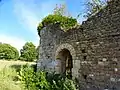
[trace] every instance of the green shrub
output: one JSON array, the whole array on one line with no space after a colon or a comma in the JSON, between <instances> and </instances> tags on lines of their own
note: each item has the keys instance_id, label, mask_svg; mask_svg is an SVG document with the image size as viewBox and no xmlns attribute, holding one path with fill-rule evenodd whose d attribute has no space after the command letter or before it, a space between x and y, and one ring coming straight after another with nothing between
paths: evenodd
<instances>
[{"instance_id":1,"label":"green shrub","mask_svg":"<svg viewBox=\"0 0 120 90\"><path fill-rule=\"evenodd\" d=\"M71 80L66 78L63 84L64 86L64 90L76 90L76 88L74 82Z\"/></svg>"},{"instance_id":2,"label":"green shrub","mask_svg":"<svg viewBox=\"0 0 120 90\"><path fill-rule=\"evenodd\" d=\"M0 59L4 59L11 60L12 59L13 60L17 60L19 56L19 54L18 50L14 47L8 44L0 44Z\"/></svg>"},{"instance_id":3,"label":"green shrub","mask_svg":"<svg viewBox=\"0 0 120 90\"><path fill-rule=\"evenodd\" d=\"M70 80L58 74L52 73L47 73L43 71L40 71L40 70L36 72L34 72L34 69L27 65L26 65L22 67L20 72L19 75L21 77L19 77L22 82L22 83L25 87L25 89L30 90L76 90L75 85L72 80Z\"/></svg>"},{"instance_id":4,"label":"green shrub","mask_svg":"<svg viewBox=\"0 0 120 90\"><path fill-rule=\"evenodd\" d=\"M21 81L22 81L22 83L25 87L25 89L32 90L49 90L49 83L47 82L45 76L46 78L45 74L46 75L45 73L41 71L37 72L34 72L34 69L27 65L26 65L22 67L20 73L19 73Z\"/></svg>"},{"instance_id":5,"label":"green shrub","mask_svg":"<svg viewBox=\"0 0 120 90\"><path fill-rule=\"evenodd\" d=\"M50 84L51 85L50 90L76 90L75 83L74 85L73 81L67 78L66 77L66 76L59 74L52 73L48 73L46 78L47 80Z\"/></svg>"}]
</instances>

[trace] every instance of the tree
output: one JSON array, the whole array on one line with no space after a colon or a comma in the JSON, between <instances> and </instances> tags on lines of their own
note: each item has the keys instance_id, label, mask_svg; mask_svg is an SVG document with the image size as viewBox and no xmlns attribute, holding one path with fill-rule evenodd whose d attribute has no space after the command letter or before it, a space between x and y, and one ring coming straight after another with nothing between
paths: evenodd
<instances>
[{"instance_id":1,"label":"tree","mask_svg":"<svg viewBox=\"0 0 120 90\"><path fill-rule=\"evenodd\" d=\"M86 6L87 10L85 17L88 17L86 18L93 16L94 15L107 5L107 1L104 0L104 2L101 0L92 0L86 3L88 4L86 5L87 7Z\"/></svg>"},{"instance_id":2,"label":"tree","mask_svg":"<svg viewBox=\"0 0 120 90\"><path fill-rule=\"evenodd\" d=\"M65 10L66 6L64 5L59 5L61 6L56 5L55 9L54 7L54 12L52 12L56 15L65 15Z\"/></svg>"},{"instance_id":3,"label":"tree","mask_svg":"<svg viewBox=\"0 0 120 90\"><path fill-rule=\"evenodd\" d=\"M17 49L9 44L4 44L0 43L0 59L12 59L17 60L19 56L19 53Z\"/></svg>"},{"instance_id":4,"label":"tree","mask_svg":"<svg viewBox=\"0 0 120 90\"><path fill-rule=\"evenodd\" d=\"M70 17L70 14L67 9L65 4L63 4L57 5L56 3L56 7L54 9L53 14L56 15L65 16Z\"/></svg>"},{"instance_id":5,"label":"tree","mask_svg":"<svg viewBox=\"0 0 120 90\"><path fill-rule=\"evenodd\" d=\"M21 55L20 58L21 60L30 61L34 61L36 58L37 54L35 45L31 42L29 42L25 43L26 44L22 47L24 48L20 50Z\"/></svg>"}]
</instances>

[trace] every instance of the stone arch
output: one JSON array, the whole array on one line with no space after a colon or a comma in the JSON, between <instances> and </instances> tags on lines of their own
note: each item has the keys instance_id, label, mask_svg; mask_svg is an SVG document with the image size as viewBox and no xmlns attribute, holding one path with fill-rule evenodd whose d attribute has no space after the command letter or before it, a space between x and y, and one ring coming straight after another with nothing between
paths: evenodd
<instances>
[{"instance_id":1,"label":"stone arch","mask_svg":"<svg viewBox=\"0 0 120 90\"><path fill-rule=\"evenodd\" d=\"M76 54L75 50L73 46L67 43L59 45L56 51L55 56L56 57L60 51L64 49L68 49L70 52L74 60L76 56Z\"/></svg>"},{"instance_id":2,"label":"stone arch","mask_svg":"<svg viewBox=\"0 0 120 90\"><path fill-rule=\"evenodd\" d=\"M72 76L76 76L74 74L75 69L74 71L75 67L74 61L77 59L75 59L76 55L76 52L73 46L67 43L59 45L57 49L56 50L55 57L56 59L60 52L63 52L63 50L70 52L70 53L72 60L72 72L71 70L72 74L71 72ZM66 53L67 53L67 52L66 51ZM64 53L64 55L65 55L65 54ZM64 57L64 56L63 55L63 57ZM62 66L61 65L61 67L62 67Z\"/></svg>"}]
</instances>

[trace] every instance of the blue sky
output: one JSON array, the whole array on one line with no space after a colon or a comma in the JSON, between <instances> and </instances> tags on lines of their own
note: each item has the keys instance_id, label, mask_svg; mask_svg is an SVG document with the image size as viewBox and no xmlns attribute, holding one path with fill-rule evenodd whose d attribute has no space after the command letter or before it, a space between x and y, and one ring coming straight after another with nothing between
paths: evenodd
<instances>
[{"instance_id":1,"label":"blue sky","mask_svg":"<svg viewBox=\"0 0 120 90\"><path fill-rule=\"evenodd\" d=\"M56 5L56 4L60 4L65 3L67 7L68 10L73 17L76 17L79 13L83 13L85 9L84 8L84 4L86 0L2 0L2 2L0 4L0 42L7 43L11 44L12 45L18 49L18 50L22 48L22 46L26 43L24 42L30 41L34 43L37 46L39 42L39 36L37 34L37 28L36 28L38 24L42 19L43 18L49 14L53 12L53 10ZM80 23L83 19L82 16L80 20Z\"/></svg>"}]
</instances>

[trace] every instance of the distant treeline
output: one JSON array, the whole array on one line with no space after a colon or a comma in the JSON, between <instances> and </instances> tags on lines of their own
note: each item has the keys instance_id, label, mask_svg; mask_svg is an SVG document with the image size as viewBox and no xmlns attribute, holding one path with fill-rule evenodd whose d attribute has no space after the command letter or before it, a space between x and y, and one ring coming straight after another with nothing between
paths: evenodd
<instances>
[{"instance_id":1,"label":"distant treeline","mask_svg":"<svg viewBox=\"0 0 120 90\"><path fill-rule=\"evenodd\" d=\"M39 47L36 48L34 44L31 42L26 42L22 49L19 51L14 47L9 44L4 43L0 43L0 59L11 60L18 60L29 61L33 61L37 59L38 59L38 55Z\"/></svg>"}]
</instances>

